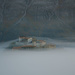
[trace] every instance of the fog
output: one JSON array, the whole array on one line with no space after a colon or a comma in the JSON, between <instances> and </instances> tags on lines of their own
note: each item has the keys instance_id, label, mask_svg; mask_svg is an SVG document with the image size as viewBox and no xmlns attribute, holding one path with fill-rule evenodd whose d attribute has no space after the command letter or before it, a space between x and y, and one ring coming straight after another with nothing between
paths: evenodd
<instances>
[{"instance_id":1,"label":"fog","mask_svg":"<svg viewBox=\"0 0 75 75\"><path fill-rule=\"evenodd\" d=\"M52 41L50 38L51 42L52 43L56 44L56 48L44 49L37 49L31 50L33 49L19 50L15 50L9 49L11 50L5 49L11 42L11 41L3 43L0 43L0 75L75 75L75 45L74 47L75 43L74 42L70 42L54 41L56 40Z\"/></svg>"}]
</instances>

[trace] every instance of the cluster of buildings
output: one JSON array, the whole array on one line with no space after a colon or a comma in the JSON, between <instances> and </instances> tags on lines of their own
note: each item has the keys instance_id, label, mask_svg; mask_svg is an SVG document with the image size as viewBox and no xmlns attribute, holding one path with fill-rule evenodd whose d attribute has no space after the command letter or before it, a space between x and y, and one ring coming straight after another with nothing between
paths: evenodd
<instances>
[{"instance_id":1,"label":"cluster of buildings","mask_svg":"<svg viewBox=\"0 0 75 75\"><path fill-rule=\"evenodd\" d=\"M15 42L11 44L12 48L12 49L16 49L27 48L55 48L55 45L45 43L47 42L43 40L37 40L36 38L28 37L19 37L18 41Z\"/></svg>"}]
</instances>

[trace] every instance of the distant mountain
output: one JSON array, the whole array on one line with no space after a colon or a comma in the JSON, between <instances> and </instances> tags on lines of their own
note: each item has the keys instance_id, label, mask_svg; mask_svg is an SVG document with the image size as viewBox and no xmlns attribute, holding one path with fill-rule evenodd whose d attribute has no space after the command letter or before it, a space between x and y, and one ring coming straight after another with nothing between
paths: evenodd
<instances>
[{"instance_id":1,"label":"distant mountain","mask_svg":"<svg viewBox=\"0 0 75 75\"><path fill-rule=\"evenodd\" d=\"M75 1L73 0L0 0L0 41L5 41L14 39L20 36L36 36L49 37L55 39L62 39L71 41L75 41L75 14L74 15L75 11Z\"/></svg>"}]
</instances>

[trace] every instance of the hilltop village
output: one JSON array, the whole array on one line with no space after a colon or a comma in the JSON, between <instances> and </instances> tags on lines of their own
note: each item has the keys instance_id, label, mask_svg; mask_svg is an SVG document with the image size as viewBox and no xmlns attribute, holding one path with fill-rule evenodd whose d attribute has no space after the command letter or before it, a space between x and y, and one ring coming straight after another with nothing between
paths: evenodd
<instances>
[{"instance_id":1,"label":"hilltop village","mask_svg":"<svg viewBox=\"0 0 75 75\"><path fill-rule=\"evenodd\" d=\"M46 41L42 40L39 40L35 38L29 37L19 37L17 41L11 43L9 47L9 48L14 49L20 49L33 48L55 48L57 46L52 44L47 44Z\"/></svg>"}]
</instances>

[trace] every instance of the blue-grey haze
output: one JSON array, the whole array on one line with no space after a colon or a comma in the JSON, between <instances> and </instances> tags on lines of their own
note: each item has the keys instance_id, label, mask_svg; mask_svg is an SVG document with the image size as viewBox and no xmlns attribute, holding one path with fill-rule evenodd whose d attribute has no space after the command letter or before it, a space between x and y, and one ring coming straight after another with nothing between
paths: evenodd
<instances>
[{"instance_id":1,"label":"blue-grey haze","mask_svg":"<svg viewBox=\"0 0 75 75\"><path fill-rule=\"evenodd\" d=\"M47 37L55 39L61 39L71 41L75 41L75 20L74 22L75 18L75 1L73 0L0 0L0 41L5 41L15 39L19 37L20 36L36 36Z\"/></svg>"}]
</instances>

